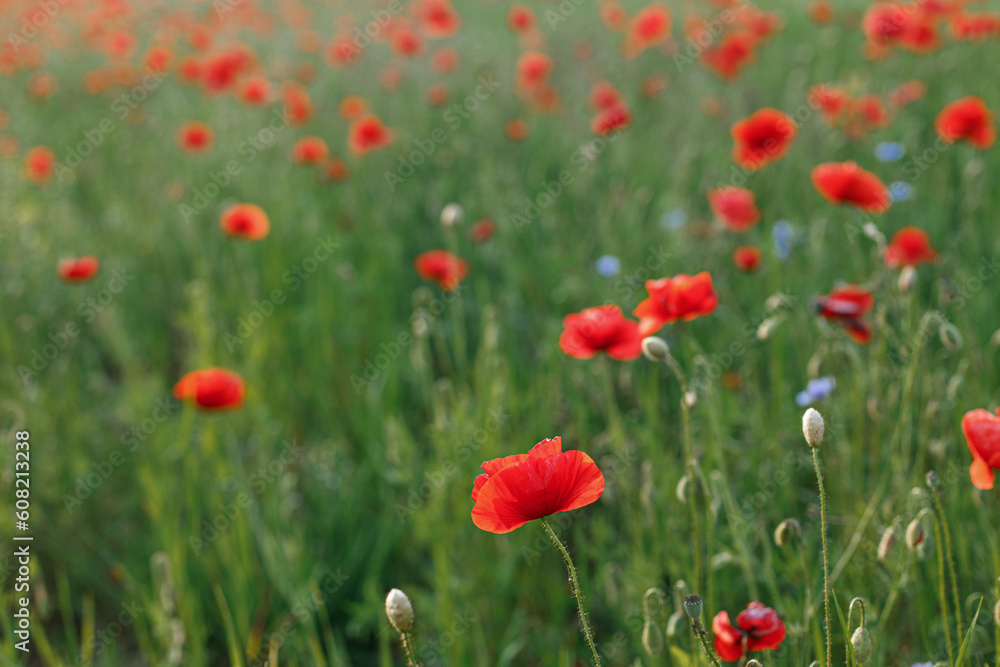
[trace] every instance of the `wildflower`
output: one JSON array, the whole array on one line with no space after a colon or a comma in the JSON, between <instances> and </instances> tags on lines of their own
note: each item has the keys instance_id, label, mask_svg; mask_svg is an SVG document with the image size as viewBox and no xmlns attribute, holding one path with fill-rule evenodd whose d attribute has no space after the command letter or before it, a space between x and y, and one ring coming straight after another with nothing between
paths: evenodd
<instances>
[{"instance_id":1,"label":"wildflower","mask_svg":"<svg viewBox=\"0 0 1000 667\"><path fill-rule=\"evenodd\" d=\"M736 122L731 129L731 135L735 143L733 151L733 161L741 167L753 171L761 169L765 166L784 157L796 136L797 126L792 118L779 110L772 108L762 108L743 120Z\"/></svg>"},{"instance_id":2,"label":"wildflower","mask_svg":"<svg viewBox=\"0 0 1000 667\"><path fill-rule=\"evenodd\" d=\"M889 208L891 201L888 189L877 176L863 169L853 162L823 163L814 168L812 172L812 182L817 191L832 204L851 204L866 212L877 214L883 213Z\"/></svg>"},{"instance_id":3,"label":"wildflower","mask_svg":"<svg viewBox=\"0 0 1000 667\"><path fill-rule=\"evenodd\" d=\"M45 146L37 146L27 151L25 155L24 164L25 171L28 179L38 184L43 184L50 180L54 172L54 165L56 161L55 155L51 149Z\"/></svg>"},{"instance_id":4,"label":"wildflower","mask_svg":"<svg viewBox=\"0 0 1000 667\"><path fill-rule=\"evenodd\" d=\"M468 265L463 259L445 250L433 250L420 254L413 263L417 273L423 280L437 282L444 291L454 291L467 275L468 271Z\"/></svg>"},{"instance_id":5,"label":"wildflower","mask_svg":"<svg viewBox=\"0 0 1000 667\"><path fill-rule=\"evenodd\" d=\"M484 462L482 466L484 473L476 478L471 496L475 504L472 511L472 518L475 525L483 530L498 534L508 533L532 520L543 518L552 514L574 510L595 502L604 493L605 478L592 458L583 452L574 450L563 452L561 438L557 437L540 441L526 454L513 455Z\"/></svg>"},{"instance_id":6,"label":"wildflower","mask_svg":"<svg viewBox=\"0 0 1000 667\"><path fill-rule=\"evenodd\" d=\"M361 156L386 147L394 142L395 136L391 129L386 127L380 119L373 114L364 114L353 121L349 129L348 138L348 146L353 155Z\"/></svg>"},{"instance_id":7,"label":"wildflower","mask_svg":"<svg viewBox=\"0 0 1000 667\"><path fill-rule=\"evenodd\" d=\"M68 258L60 260L57 267L57 272L61 279L66 282L83 282L89 280L95 276L99 269L99 261L95 256L89 255L79 258Z\"/></svg>"},{"instance_id":8,"label":"wildflower","mask_svg":"<svg viewBox=\"0 0 1000 667\"><path fill-rule=\"evenodd\" d=\"M220 219L220 224L223 230L230 236L252 241L263 239L269 234L270 226L269 218L262 208L254 204L240 203L230 207L223 212Z\"/></svg>"},{"instance_id":9,"label":"wildflower","mask_svg":"<svg viewBox=\"0 0 1000 667\"><path fill-rule=\"evenodd\" d=\"M711 275L707 272L702 272L693 276L682 274L672 277L646 281L645 285L649 296L634 309L633 314L640 318L639 332L644 336L654 333L666 325L679 320L688 321L711 314L717 308L718 298L713 286Z\"/></svg>"},{"instance_id":10,"label":"wildflower","mask_svg":"<svg viewBox=\"0 0 1000 667\"><path fill-rule=\"evenodd\" d=\"M761 220L761 211L757 208L755 198L752 192L744 188L736 186L726 186L721 188L710 190L708 196L711 209L718 220L728 229L735 232L744 232L756 225Z\"/></svg>"},{"instance_id":11,"label":"wildflower","mask_svg":"<svg viewBox=\"0 0 1000 667\"><path fill-rule=\"evenodd\" d=\"M869 344L871 337L871 327L861 319L874 306L874 300L870 292L857 285L847 285L833 289L829 295L816 297L814 301L814 306L820 316L839 323L854 340L861 344Z\"/></svg>"},{"instance_id":12,"label":"wildflower","mask_svg":"<svg viewBox=\"0 0 1000 667\"><path fill-rule=\"evenodd\" d=\"M992 146L996 139L995 116L986 106L985 102L977 96L968 96L947 104L935 119L935 129L940 137L949 143L953 143L962 138L978 149L983 150Z\"/></svg>"},{"instance_id":13,"label":"wildflower","mask_svg":"<svg viewBox=\"0 0 1000 667\"><path fill-rule=\"evenodd\" d=\"M801 407L805 407L824 398L830 394L836 385L835 377L827 376L808 381L806 389L796 395L796 403Z\"/></svg>"},{"instance_id":14,"label":"wildflower","mask_svg":"<svg viewBox=\"0 0 1000 667\"><path fill-rule=\"evenodd\" d=\"M813 408L808 408L803 415L803 433L806 440L810 447L819 447L823 440L825 428L824 421L820 413Z\"/></svg>"},{"instance_id":15,"label":"wildflower","mask_svg":"<svg viewBox=\"0 0 1000 667\"><path fill-rule=\"evenodd\" d=\"M407 633L412 627L414 619L414 611L411 603L408 597L403 591L393 588L388 594L385 601L385 608L386 614L391 624L396 631L402 633Z\"/></svg>"},{"instance_id":16,"label":"wildflower","mask_svg":"<svg viewBox=\"0 0 1000 667\"><path fill-rule=\"evenodd\" d=\"M894 162L903 158L906 153L906 149L903 144L896 142L880 142L876 147L874 152L876 159L882 162Z\"/></svg>"},{"instance_id":17,"label":"wildflower","mask_svg":"<svg viewBox=\"0 0 1000 667\"><path fill-rule=\"evenodd\" d=\"M919 228L911 226L907 226L898 230L892 237L890 242L883 251L883 259L886 265L891 268L898 268L908 266L917 266L921 264L934 261L938 254L931 244L928 234Z\"/></svg>"},{"instance_id":18,"label":"wildflower","mask_svg":"<svg viewBox=\"0 0 1000 667\"><path fill-rule=\"evenodd\" d=\"M789 221L779 220L775 224L772 230L772 236L774 247L774 252L781 261L785 261L790 254L794 237L794 229Z\"/></svg>"},{"instance_id":19,"label":"wildflower","mask_svg":"<svg viewBox=\"0 0 1000 667\"><path fill-rule=\"evenodd\" d=\"M725 661L738 661L744 654L744 650L750 652L778 649L785 638L786 630L783 621L774 610L757 602L753 602L737 616L735 627L731 624L728 612L720 611L713 620L712 629L715 636L714 645L719 658Z\"/></svg>"},{"instance_id":20,"label":"wildflower","mask_svg":"<svg viewBox=\"0 0 1000 667\"><path fill-rule=\"evenodd\" d=\"M970 467L970 475L973 485L980 489L988 490L993 488L995 477L995 470L1000 470L1000 416L995 415L984 409L976 409L966 413L962 420L962 429L967 441L968 446L973 458L973 462Z\"/></svg>"},{"instance_id":21,"label":"wildflower","mask_svg":"<svg viewBox=\"0 0 1000 667\"><path fill-rule=\"evenodd\" d=\"M240 408L245 400L246 388L243 378L235 372L223 368L213 367L189 372L180 378L173 388L174 397L206 411L231 410Z\"/></svg>"},{"instance_id":22,"label":"wildflower","mask_svg":"<svg viewBox=\"0 0 1000 667\"><path fill-rule=\"evenodd\" d=\"M610 277L619 273L621 266L621 262L617 257L610 255L605 255L598 258L595 263L595 271L600 275L606 277Z\"/></svg>"},{"instance_id":23,"label":"wildflower","mask_svg":"<svg viewBox=\"0 0 1000 667\"><path fill-rule=\"evenodd\" d=\"M634 360L642 354L642 337L637 323L624 317L619 307L615 305L605 305L585 309L579 313L567 315L563 321L564 329L559 340L560 349L568 356L579 359L588 359L603 351L611 358L622 361Z\"/></svg>"},{"instance_id":24,"label":"wildflower","mask_svg":"<svg viewBox=\"0 0 1000 667\"><path fill-rule=\"evenodd\" d=\"M913 188L909 183L902 181L895 181L889 185L889 190L890 198L892 202L906 201L912 198Z\"/></svg>"},{"instance_id":25,"label":"wildflower","mask_svg":"<svg viewBox=\"0 0 1000 667\"><path fill-rule=\"evenodd\" d=\"M749 246L743 246L736 248L733 254L733 261L735 266L742 271L750 273L755 271L759 266L762 256L760 249L756 246L751 245Z\"/></svg>"}]
</instances>

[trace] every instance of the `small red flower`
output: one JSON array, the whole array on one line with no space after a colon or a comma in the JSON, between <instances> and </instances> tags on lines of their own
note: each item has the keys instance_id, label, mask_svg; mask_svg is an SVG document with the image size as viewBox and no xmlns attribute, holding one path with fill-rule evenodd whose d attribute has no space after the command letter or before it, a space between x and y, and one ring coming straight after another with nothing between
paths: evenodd
<instances>
[{"instance_id":1,"label":"small red flower","mask_svg":"<svg viewBox=\"0 0 1000 667\"><path fill-rule=\"evenodd\" d=\"M507 22L509 27L515 32L522 33L532 29L535 25L536 18L534 11L524 5L516 4L511 7L507 15Z\"/></svg>"},{"instance_id":2,"label":"small red flower","mask_svg":"<svg viewBox=\"0 0 1000 667\"><path fill-rule=\"evenodd\" d=\"M505 125L505 132L508 138L514 141L522 141L527 137L530 131L530 128L527 122L522 119L513 119Z\"/></svg>"},{"instance_id":3,"label":"small red flower","mask_svg":"<svg viewBox=\"0 0 1000 667\"><path fill-rule=\"evenodd\" d=\"M624 103L620 103L603 110L592 120L591 127L592 132L599 136L606 136L625 129L631 124L631 112Z\"/></svg>"},{"instance_id":4,"label":"small red flower","mask_svg":"<svg viewBox=\"0 0 1000 667\"><path fill-rule=\"evenodd\" d=\"M761 220L761 211L757 208L754 194L745 188L734 186L725 186L721 188L710 190L708 196L710 206L717 219L728 229L735 232L744 232L756 225Z\"/></svg>"},{"instance_id":5,"label":"small red flower","mask_svg":"<svg viewBox=\"0 0 1000 667\"><path fill-rule=\"evenodd\" d=\"M468 271L468 265L463 259L445 250L433 250L421 254L414 261L415 270L421 279L432 282L437 282L444 291L454 291L467 275Z\"/></svg>"},{"instance_id":6,"label":"small red flower","mask_svg":"<svg viewBox=\"0 0 1000 667\"><path fill-rule=\"evenodd\" d=\"M420 0L411 5L411 10L420 23L420 29L428 37L434 39L441 39L449 37L456 33L461 25L461 18L451 5L449 0Z\"/></svg>"},{"instance_id":7,"label":"small red flower","mask_svg":"<svg viewBox=\"0 0 1000 667\"><path fill-rule=\"evenodd\" d=\"M296 141L291 150L291 157L294 163L312 165L320 163L328 156L328 148L326 143L322 138L315 136L305 136Z\"/></svg>"},{"instance_id":8,"label":"small red flower","mask_svg":"<svg viewBox=\"0 0 1000 667\"><path fill-rule=\"evenodd\" d=\"M717 308L718 298L713 286L711 275L707 272L702 272L693 276L682 274L672 277L646 281L645 285L649 296L634 309L633 314L640 319L639 332L641 336L649 336L665 326L678 320L688 321L711 314Z\"/></svg>"},{"instance_id":9,"label":"small red flower","mask_svg":"<svg viewBox=\"0 0 1000 667\"><path fill-rule=\"evenodd\" d=\"M533 520L583 507L597 501L604 492L605 478L592 458L583 452L575 450L563 452L561 438L557 437L538 442L527 454L514 455L483 462L483 473L476 478L471 496L475 504L472 510L472 518L475 525L483 530L498 534L508 533Z\"/></svg>"},{"instance_id":10,"label":"small red flower","mask_svg":"<svg viewBox=\"0 0 1000 667\"><path fill-rule=\"evenodd\" d=\"M906 226L897 231L884 251L883 258L886 265L891 268L900 268L906 266L915 266L934 261L938 254L931 244L928 234L919 228L911 226Z\"/></svg>"},{"instance_id":11,"label":"small red flower","mask_svg":"<svg viewBox=\"0 0 1000 667\"><path fill-rule=\"evenodd\" d=\"M61 279L66 282L81 282L89 280L95 276L99 269L99 260L94 256L85 256L80 258L67 258L60 260L57 266L57 271Z\"/></svg>"},{"instance_id":12,"label":"small red flower","mask_svg":"<svg viewBox=\"0 0 1000 667\"><path fill-rule=\"evenodd\" d=\"M354 155L361 156L386 147L394 142L395 136L391 129L386 127L378 117L372 114L364 114L355 120L350 127L348 139L349 149Z\"/></svg>"},{"instance_id":13,"label":"small red flower","mask_svg":"<svg viewBox=\"0 0 1000 667\"><path fill-rule=\"evenodd\" d=\"M826 163L816 166L812 172L812 182L817 191L832 204L848 203L870 213L877 214L883 213L889 208L891 201L888 188L876 175L863 169L853 162L849 161L841 163Z\"/></svg>"},{"instance_id":14,"label":"small red flower","mask_svg":"<svg viewBox=\"0 0 1000 667\"><path fill-rule=\"evenodd\" d=\"M874 307L874 299L869 291L858 285L850 284L833 289L829 295L814 297L814 307L818 314L827 319L836 322L845 328L846 333L860 344L865 345L870 342L872 333L870 325L861 319Z\"/></svg>"},{"instance_id":15,"label":"small red flower","mask_svg":"<svg viewBox=\"0 0 1000 667\"><path fill-rule=\"evenodd\" d=\"M733 254L733 261L735 266L739 269L746 272L754 272L758 267L761 261L762 255L761 250L756 246L751 245L738 247Z\"/></svg>"},{"instance_id":16,"label":"small red flower","mask_svg":"<svg viewBox=\"0 0 1000 667\"><path fill-rule=\"evenodd\" d=\"M177 138L178 145L186 152L194 154L204 153L210 150L214 142L214 134L211 127L207 123L200 121L189 121L181 126Z\"/></svg>"},{"instance_id":17,"label":"small red flower","mask_svg":"<svg viewBox=\"0 0 1000 667\"><path fill-rule=\"evenodd\" d=\"M970 467L970 474L973 485L982 490L989 490L993 488L995 479L995 470L1000 470L1000 417L983 409L976 409L966 413L962 420L962 428L970 451L973 457L973 462Z\"/></svg>"},{"instance_id":18,"label":"small red flower","mask_svg":"<svg viewBox=\"0 0 1000 667\"><path fill-rule=\"evenodd\" d=\"M939 136L950 144L961 139L965 139L976 148L981 150L989 148L995 142L997 134L994 124L995 116L987 107L984 101L976 96L968 96L947 104L935 119L935 128Z\"/></svg>"},{"instance_id":19,"label":"small red flower","mask_svg":"<svg viewBox=\"0 0 1000 667\"><path fill-rule=\"evenodd\" d=\"M43 184L50 180L54 172L54 165L56 162L56 157L53 151L49 148L45 146L37 146L26 152L24 163L24 167L28 179L38 184Z\"/></svg>"},{"instance_id":20,"label":"small red flower","mask_svg":"<svg viewBox=\"0 0 1000 667\"><path fill-rule=\"evenodd\" d=\"M469 239L475 243L484 243L490 239L494 234L496 230L496 224L490 218L484 218L471 226L468 233Z\"/></svg>"},{"instance_id":21,"label":"small red flower","mask_svg":"<svg viewBox=\"0 0 1000 667\"><path fill-rule=\"evenodd\" d=\"M186 374L174 385L173 394L176 398L203 410L210 411L233 410L240 408L245 400L246 388L243 378L235 372L223 368L213 367L193 371Z\"/></svg>"},{"instance_id":22,"label":"small red flower","mask_svg":"<svg viewBox=\"0 0 1000 667\"><path fill-rule=\"evenodd\" d=\"M230 236L252 241L263 239L268 235L270 228L269 218L262 208L254 204L240 203L230 207L223 212L220 219L220 224L223 230Z\"/></svg>"},{"instance_id":23,"label":"small red flower","mask_svg":"<svg viewBox=\"0 0 1000 667\"><path fill-rule=\"evenodd\" d=\"M540 52L529 51L522 54L516 64L517 73L516 78L518 88L529 92L533 92L543 88L547 81L554 64L550 57Z\"/></svg>"},{"instance_id":24,"label":"small red flower","mask_svg":"<svg viewBox=\"0 0 1000 667\"><path fill-rule=\"evenodd\" d=\"M579 313L567 315L563 321L564 329L559 340L560 349L568 356L579 359L588 359L603 351L611 358L622 361L629 361L638 358L642 353L638 323L625 318L620 308L615 305L605 305L585 309Z\"/></svg>"},{"instance_id":25,"label":"small red flower","mask_svg":"<svg viewBox=\"0 0 1000 667\"><path fill-rule=\"evenodd\" d=\"M626 55L634 57L649 47L661 44L669 38L672 25L672 18L668 7L664 3L654 2L642 9L633 17L628 26L625 47Z\"/></svg>"},{"instance_id":26,"label":"small red flower","mask_svg":"<svg viewBox=\"0 0 1000 667\"><path fill-rule=\"evenodd\" d=\"M325 175L329 180L338 182L346 180L350 174L350 170L347 164L342 160L333 157L326 165L325 170Z\"/></svg>"},{"instance_id":27,"label":"small red flower","mask_svg":"<svg viewBox=\"0 0 1000 667\"><path fill-rule=\"evenodd\" d=\"M797 126L792 117L776 109L770 108L762 108L747 118L734 124L731 129L731 135L734 141L733 159L736 164L751 171L756 171L771 163L780 159L786 154L797 133Z\"/></svg>"},{"instance_id":28,"label":"small red flower","mask_svg":"<svg viewBox=\"0 0 1000 667\"><path fill-rule=\"evenodd\" d=\"M252 76L244 80L241 86L241 98L244 103L255 106L265 104L271 99L271 89L270 84L266 78L262 76Z\"/></svg>"},{"instance_id":29,"label":"small red flower","mask_svg":"<svg viewBox=\"0 0 1000 667\"><path fill-rule=\"evenodd\" d=\"M778 649L786 636L785 626L779 615L772 609L758 602L753 602L737 616L735 627L731 624L728 612L720 611L713 620L712 629L715 636L714 645L719 658L727 662L734 662L743 657L744 648L749 652Z\"/></svg>"}]
</instances>

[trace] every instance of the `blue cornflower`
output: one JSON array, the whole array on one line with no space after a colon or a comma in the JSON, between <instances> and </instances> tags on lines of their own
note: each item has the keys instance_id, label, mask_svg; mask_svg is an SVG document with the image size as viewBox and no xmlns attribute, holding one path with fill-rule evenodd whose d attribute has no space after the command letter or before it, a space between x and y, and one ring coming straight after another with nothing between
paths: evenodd
<instances>
[{"instance_id":1,"label":"blue cornflower","mask_svg":"<svg viewBox=\"0 0 1000 667\"><path fill-rule=\"evenodd\" d=\"M896 142L881 142L876 147L874 152L875 156L879 161L886 162L894 162L903 158L906 153L906 149L903 144Z\"/></svg>"},{"instance_id":2,"label":"blue cornflower","mask_svg":"<svg viewBox=\"0 0 1000 667\"><path fill-rule=\"evenodd\" d=\"M794 233L794 229L789 221L780 220L774 224L772 231L772 235L774 243L774 252L781 261L785 261L791 252Z\"/></svg>"},{"instance_id":3,"label":"blue cornflower","mask_svg":"<svg viewBox=\"0 0 1000 667\"><path fill-rule=\"evenodd\" d=\"M661 227L668 229L679 229L686 223L687 219L686 212L680 208L676 208L664 214L661 220Z\"/></svg>"},{"instance_id":4,"label":"blue cornflower","mask_svg":"<svg viewBox=\"0 0 1000 667\"><path fill-rule=\"evenodd\" d=\"M595 263L595 269L598 274L605 277L613 276L619 273L621 266L621 262L617 257L610 255L604 255L597 259Z\"/></svg>"},{"instance_id":5,"label":"blue cornflower","mask_svg":"<svg viewBox=\"0 0 1000 667\"><path fill-rule=\"evenodd\" d=\"M809 381L805 390L797 394L796 399L796 403L801 407L805 407L824 398L832 392L836 385L835 377L830 376L824 377Z\"/></svg>"},{"instance_id":6,"label":"blue cornflower","mask_svg":"<svg viewBox=\"0 0 1000 667\"><path fill-rule=\"evenodd\" d=\"M895 181L889 187L891 200L894 202L909 200L912 196L913 190L912 186L908 183L901 181Z\"/></svg>"}]
</instances>

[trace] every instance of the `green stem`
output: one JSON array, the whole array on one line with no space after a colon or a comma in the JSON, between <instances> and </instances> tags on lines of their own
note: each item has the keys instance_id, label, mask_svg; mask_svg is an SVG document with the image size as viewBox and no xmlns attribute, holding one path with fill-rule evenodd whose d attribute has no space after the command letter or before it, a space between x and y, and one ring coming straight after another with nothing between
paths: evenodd
<instances>
[{"instance_id":1,"label":"green stem","mask_svg":"<svg viewBox=\"0 0 1000 667\"><path fill-rule=\"evenodd\" d=\"M688 500L692 529L693 557L693 583L692 590L701 590L701 548L697 501L699 497L697 487L694 465L694 457L690 431L690 411L687 401L687 388L686 377L673 356L668 354L664 361L674 374L679 383L681 392L680 405L682 415L683 433L683 439L687 477L690 491Z\"/></svg>"},{"instance_id":2,"label":"green stem","mask_svg":"<svg viewBox=\"0 0 1000 667\"><path fill-rule=\"evenodd\" d=\"M411 633L400 633L401 640L405 655L406 655L408 667L421 667L416 657L416 651L413 645L413 639Z\"/></svg>"},{"instance_id":3,"label":"green stem","mask_svg":"<svg viewBox=\"0 0 1000 667\"><path fill-rule=\"evenodd\" d=\"M944 546L946 561L948 568L956 617L957 637L961 638L963 634L962 629L963 626L957 576L954 565L953 552L949 529L946 516L937 489L931 487L931 493L936 513L940 521L944 539Z\"/></svg>"},{"instance_id":4,"label":"green stem","mask_svg":"<svg viewBox=\"0 0 1000 667\"><path fill-rule=\"evenodd\" d=\"M577 602L578 612L581 622L583 635L593 655L593 667L600 667L602 663L594 638L594 634L589 622L583 594L580 587L576 568L566 547L544 517L540 521L546 533L554 545L561 553L565 562L571 586L571 591Z\"/></svg>"},{"instance_id":5,"label":"green stem","mask_svg":"<svg viewBox=\"0 0 1000 667\"><path fill-rule=\"evenodd\" d=\"M821 530L824 578L825 637L826 649L826 665L830 666L832 662L832 655L830 615L829 568L829 561L827 537L827 512L824 486L820 463L818 447L812 447L812 453L818 481L821 515Z\"/></svg>"},{"instance_id":6,"label":"green stem","mask_svg":"<svg viewBox=\"0 0 1000 667\"><path fill-rule=\"evenodd\" d=\"M707 642L707 634L701 625L700 620L694 619L692 622L692 629L694 633L698 638L704 651L714 666L718 667L722 667L713 650L709 646Z\"/></svg>"},{"instance_id":7,"label":"green stem","mask_svg":"<svg viewBox=\"0 0 1000 667\"><path fill-rule=\"evenodd\" d=\"M949 623L948 600L946 592L945 579L945 560L943 552L942 535L942 531L939 519L937 515L932 513L934 523L936 546L938 565L938 589L941 607L942 618L945 634L949 666L954 664L951 635L949 627Z\"/></svg>"}]
</instances>

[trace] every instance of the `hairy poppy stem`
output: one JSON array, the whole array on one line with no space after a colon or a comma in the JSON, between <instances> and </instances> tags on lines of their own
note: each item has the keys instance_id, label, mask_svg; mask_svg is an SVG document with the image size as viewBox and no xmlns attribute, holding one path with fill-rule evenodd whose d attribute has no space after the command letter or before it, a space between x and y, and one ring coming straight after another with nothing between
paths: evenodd
<instances>
[{"instance_id":1,"label":"hairy poppy stem","mask_svg":"<svg viewBox=\"0 0 1000 667\"><path fill-rule=\"evenodd\" d=\"M546 533L554 545L561 553L566 565L573 595L576 599L584 637L593 654L593 667L600 667L602 663L595 643L593 630L590 626L583 594L580 587L576 568L567 549L544 517L540 521Z\"/></svg>"},{"instance_id":2,"label":"hairy poppy stem","mask_svg":"<svg viewBox=\"0 0 1000 667\"><path fill-rule=\"evenodd\" d=\"M952 642L949 626L948 597L947 599L945 580L946 576L945 571L945 560L943 550L943 533L939 519L936 513L931 513L934 523L936 548L938 564L938 589L940 601L943 626L945 631L946 645L949 665L954 665ZM961 632L958 636L959 642L961 639Z\"/></svg>"},{"instance_id":3,"label":"hairy poppy stem","mask_svg":"<svg viewBox=\"0 0 1000 667\"><path fill-rule=\"evenodd\" d=\"M825 624L826 663L827 667L832 664L832 654L830 614L829 561L827 537L827 512L824 486L819 457L819 447L812 447L812 453L818 481L821 515L821 532L823 557Z\"/></svg>"},{"instance_id":4,"label":"hairy poppy stem","mask_svg":"<svg viewBox=\"0 0 1000 667\"><path fill-rule=\"evenodd\" d=\"M707 639L707 633L702 626L700 620L696 618L692 620L692 630L699 640L704 651L714 666L718 667L722 667L714 652L708 644Z\"/></svg>"},{"instance_id":5,"label":"hairy poppy stem","mask_svg":"<svg viewBox=\"0 0 1000 667\"><path fill-rule=\"evenodd\" d=\"M697 491L694 464L694 458L690 432L690 409L687 402L687 395L688 391L686 377L677 362L672 355L668 354L664 360L679 382L681 394L680 405L682 416L684 452L688 482L692 490L688 499L690 511L692 530L693 554L693 571L694 590L701 589L701 548L697 501L699 495Z\"/></svg>"},{"instance_id":6,"label":"hairy poppy stem","mask_svg":"<svg viewBox=\"0 0 1000 667\"><path fill-rule=\"evenodd\" d=\"M939 493L937 488L931 487L930 491L933 500L935 511L940 521L944 539L944 547L949 576L956 616L956 624L958 632L957 637L961 639L963 625L961 611L961 605L958 587L958 582L952 554L952 546L949 529L943 506L941 502Z\"/></svg>"},{"instance_id":7,"label":"hairy poppy stem","mask_svg":"<svg viewBox=\"0 0 1000 667\"><path fill-rule=\"evenodd\" d=\"M401 641L407 660L407 666L410 667L422 667L421 666L416 657L416 650L413 644L413 638L411 633L400 633Z\"/></svg>"}]
</instances>

